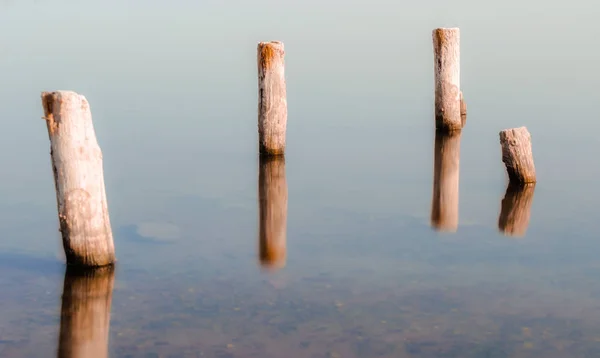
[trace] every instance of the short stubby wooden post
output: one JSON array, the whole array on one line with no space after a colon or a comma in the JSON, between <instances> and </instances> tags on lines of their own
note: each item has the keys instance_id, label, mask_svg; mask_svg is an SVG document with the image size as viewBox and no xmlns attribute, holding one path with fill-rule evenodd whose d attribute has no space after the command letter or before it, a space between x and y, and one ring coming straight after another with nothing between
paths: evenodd
<instances>
[{"instance_id":1,"label":"short stubby wooden post","mask_svg":"<svg viewBox=\"0 0 600 358\"><path fill-rule=\"evenodd\" d=\"M536 175L532 151L531 140L531 136L526 127L520 127L503 130L499 134L502 151L502 160L505 165L510 182L515 184L536 183Z\"/></svg>"},{"instance_id":2,"label":"short stubby wooden post","mask_svg":"<svg viewBox=\"0 0 600 358\"><path fill-rule=\"evenodd\" d=\"M92 267L112 264L115 260L114 246L105 190L102 154L96 138L89 104L84 96L70 91L42 92L42 100L51 148L51 160L56 192L60 228L67 264Z\"/></svg>"},{"instance_id":3,"label":"short stubby wooden post","mask_svg":"<svg viewBox=\"0 0 600 358\"><path fill-rule=\"evenodd\" d=\"M284 156L260 156L259 172L259 256L261 264L263 268L272 269L277 269L285 266L286 256L286 233L288 193L285 170L285 160Z\"/></svg>"},{"instance_id":4,"label":"short stubby wooden post","mask_svg":"<svg viewBox=\"0 0 600 358\"><path fill-rule=\"evenodd\" d=\"M68 266L65 274L62 300L58 354L58 358L108 358L108 349L111 303L114 281L114 265L109 265L99 268L83 268Z\"/></svg>"},{"instance_id":5,"label":"short stubby wooden post","mask_svg":"<svg viewBox=\"0 0 600 358\"><path fill-rule=\"evenodd\" d=\"M286 144L287 107L285 74L284 67L284 43L277 41L270 42L260 42L257 49L258 65L258 87L259 91L258 96L258 119L259 141L259 151L264 155L284 155Z\"/></svg>"},{"instance_id":6,"label":"short stubby wooden post","mask_svg":"<svg viewBox=\"0 0 600 358\"><path fill-rule=\"evenodd\" d=\"M530 216L530 211L532 204L535 187L535 184L527 184L521 185L509 184L501 204L501 210L498 222L498 227L501 232L508 236L521 237L525 235L529 224Z\"/></svg>"},{"instance_id":7,"label":"short stubby wooden post","mask_svg":"<svg viewBox=\"0 0 600 358\"><path fill-rule=\"evenodd\" d=\"M436 129L444 131L450 131L462 129L461 108L460 69L460 32L458 28L438 28L433 30L434 66L435 92L435 115Z\"/></svg>"},{"instance_id":8,"label":"short stubby wooden post","mask_svg":"<svg viewBox=\"0 0 600 358\"><path fill-rule=\"evenodd\" d=\"M431 213L431 223L432 227L439 231L455 232L458 227L459 209L459 186L460 140L461 136L460 131L448 133L444 133L436 131L434 151L434 170L433 195Z\"/></svg>"}]
</instances>

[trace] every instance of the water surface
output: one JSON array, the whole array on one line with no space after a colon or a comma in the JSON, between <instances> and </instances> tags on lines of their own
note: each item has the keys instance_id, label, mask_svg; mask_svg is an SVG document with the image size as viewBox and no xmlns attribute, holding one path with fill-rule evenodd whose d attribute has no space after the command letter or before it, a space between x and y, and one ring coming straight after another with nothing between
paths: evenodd
<instances>
[{"instance_id":1,"label":"water surface","mask_svg":"<svg viewBox=\"0 0 600 358\"><path fill-rule=\"evenodd\" d=\"M89 329L99 356L126 357L596 357L600 355L600 271L596 205L600 196L595 180L600 174L596 113L599 51L593 44L600 35L594 15L599 9L594 1L485 3L465 0L451 3L433 0L410 4L374 2L176 1L87 2L30 0L0 2L0 113L6 134L0 144L0 162L3 168L0 209L0 357L47 357L84 348L73 333ZM60 243L46 129L42 119L41 90L69 89L84 94L90 102L96 133L104 155L105 178L118 260L115 272L81 275L66 272ZM256 43L269 40L285 41L289 113L286 161L260 161L257 155ZM461 27L461 86L468 104L468 123L459 138L435 137L433 125L433 63L431 29L442 26ZM499 130L525 125L531 133L539 183L525 190L508 189L500 154Z\"/></svg>"}]
</instances>

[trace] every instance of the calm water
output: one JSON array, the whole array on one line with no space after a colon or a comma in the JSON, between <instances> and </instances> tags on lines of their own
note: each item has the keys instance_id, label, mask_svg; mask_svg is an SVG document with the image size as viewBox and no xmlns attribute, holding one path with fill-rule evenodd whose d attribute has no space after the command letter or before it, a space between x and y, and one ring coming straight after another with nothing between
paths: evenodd
<instances>
[{"instance_id":1,"label":"calm water","mask_svg":"<svg viewBox=\"0 0 600 358\"><path fill-rule=\"evenodd\" d=\"M5 134L0 142L1 185L0 194L0 357L51 357L82 346L78 337L93 336L95 356L132 357L600 357L600 247L597 204L600 199L597 113L600 51L595 44L600 34L597 24L598 5L590 0L559 2L510 0L494 4L477 1L428 1L406 3L378 1L129 1L0 0L0 116ZM97 136L103 151L107 192L119 263L114 271L84 277L65 272L58 230L47 134L39 96L42 90L69 89L84 94L90 102ZM256 43L275 39L285 41L289 111L286 162L260 162L257 156L256 101ZM432 29L441 26L461 26L462 88L470 111L461 138L434 138ZM539 184L523 192L508 191L498 138L499 130L525 125L531 131ZM460 190L450 178L445 190L451 204L434 200L435 161L453 170L460 150ZM260 191L265 202L288 207L260 228Z\"/></svg>"}]
</instances>

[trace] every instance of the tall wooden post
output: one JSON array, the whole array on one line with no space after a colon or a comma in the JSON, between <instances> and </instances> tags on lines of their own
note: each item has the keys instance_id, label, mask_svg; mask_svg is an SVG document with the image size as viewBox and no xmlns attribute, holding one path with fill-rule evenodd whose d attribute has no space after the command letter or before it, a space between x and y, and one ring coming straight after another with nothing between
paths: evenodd
<instances>
[{"instance_id":1,"label":"tall wooden post","mask_svg":"<svg viewBox=\"0 0 600 358\"><path fill-rule=\"evenodd\" d=\"M532 204L535 187L535 184L526 184L522 185L516 184L508 184L506 192L501 204L501 210L498 222L498 227L501 232L508 236L521 237L525 235L529 224L530 216L530 211Z\"/></svg>"},{"instance_id":2,"label":"tall wooden post","mask_svg":"<svg viewBox=\"0 0 600 358\"><path fill-rule=\"evenodd\" d=\"M461 135L460 131L449 133L444 133L436 131L434 151L434 170L433 195L431 213L431 224L436 230L441 231L454 232L458 229L459 207L459 203L460 141Z\"/></svg>"},{"instance_id":3,"label":"tall wooden post","mask_svg":"<svg viewBox=\"0 0 600 358\"><path fill-rule=\"evenodd\" d=\"M42 100L51 148L51 159L57 199L58 215L64 250L68 264L91 267L108 265L115 261L115 254L112 233L108 211L103 174L102 154L96 138L89 104L84 96L70 91L42 92Z\"/></svg>"},{"instance_id":4,"label":"tall wooden post","mask_svg":"<svg viewBox=\"0 0 600 358\"><path fill-rule=\"evenodd\" d=\"M277 41L270 42L260 42L257 49L258 65L258 85L259 93L258 114L259 148L260 153L264 155L279 155L284 154L286 145L287 106L286 91L286 86L284 66L284 43Z\"/></svg>"},{"instance_id":5,"label":"tall wooden post","mask_svg":"<svg viewBox=\"0 0 600 358\"><path fill-rule=\"evenodd\" d=\"M261 264L264 268L273 269L277 269L285 266L286 256L286 233L288 193L286 180L285 167L285 160L284 156L260 156L259 171L259 256Z\"/></svg>"},{"instance_id":6,"label":"tall wooden post","mask_svg":"<svg viewBox=\"0 0 600 358\"><path fill-rule=\"evenodd\" d=\"M58 358L108 358L108 347L111 305L114 280L114 265L109 265L102 268L84 269L68 266L65 274L62 301L60 331L58 349Z\"/></svg>"},{"instance_id":7,"label":"tall wooden post","mask_svg":"<svg viewBox=\"0 0 600 358\"><path fill-rule=\"evenodd\" d=\"M520 127L503 130L499 134L502 151L502 161L504 162L510 182L514 184L536 183L536 173L533 158L531 143L531 136L526 127Z\"/></svg>"},{"instance_id":8,"label":"tall wooden post","mask_svg":"<svg viewBox=\"0 0 600 358\"><path fill-rule=\"evenodd\" d=\"M438 28L433 30L434 66L435 92L435 113L436 129L443 131L454 131L462 128L461 109L460 68L460 32L458 28Z\"/></svg>"}]
</instances>

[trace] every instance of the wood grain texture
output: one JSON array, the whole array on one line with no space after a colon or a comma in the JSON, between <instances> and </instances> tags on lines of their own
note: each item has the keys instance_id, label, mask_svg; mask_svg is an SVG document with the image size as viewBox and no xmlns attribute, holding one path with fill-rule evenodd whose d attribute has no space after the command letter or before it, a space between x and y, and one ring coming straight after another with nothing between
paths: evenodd
<instances>
[{"instance_id":1,"label":"wood grain texture","mask_svg":"<svg viewBox=\"0 0 600 358\"><path fill-rule=\"evenodd\" d=\"M286 179L285 166L285 160L284 156L261 156L259 164L259 258L263 268L272 269L277 269L285 266L286 256L286 237L288 192Z\"/></svg>"},{"instance_id":2,"label":"wood grain texture","mask_svg":"<svg viewBox=\"0 0 600 358\"><path fill-rule=\"evenodd\" d=\"M103 160L101 151L96 139L89 103L83 96L71 91L42 92L42 99L51 147L51 159L57 199L58 215L67 264L85 266L101 266L113 263L115 259L113 239L108 210L103 173Z\"/></svg>"},{"instance_id":3,"label":"wood grain texture","mask_svg":"<svg viewBox=\"0 0 600 358\"><path fill-rule=\"evenodd\" d=\"M532 151L531 140L531 136L526 127L520 127L503 130L499 134L502 151L502 160L505 165L510 182L515 184L536 183L536 174Z\"/></svg>"},{"instance_id":4,"label":"wood grain texture","mask_svg":"<svg viewBox=\"0 0 600 358\"><path fill-rule=\"evenodd\" d=\"M528 184L520 185L508 184L506 192L501 204L501 211L499 216L498 225L499 230L508 236L521 237L525 235L530 221L530 214L533 198L535 188L535 184Z\"/></svg>"},{"instance_id":5,"label":"wood grain texture","mask_svg":"<svg viewBox=\"0 0 600 358\"><path fill-rule=\"evenodd\" d=\"M435 114L436 130L449 131L462 129L461 108L460 71L460 32L458 28L438 28L433 30L434 68L435 90Z\"/></svg>"},{"instance_id":6,"label":"wood grain texture","mask_svg":"<svg viewBox=\"0 0 600 358\"><path fill-rule=\"evenodd\" d=\"M108 358L108 348L111 304L114 281L114 266L109 265L100 268L82 269L72 266L68 267L65 274L62 300L60 329L58 351L58 358Z\"/></svg>"},{"instance_id":7,"label":"wood grain texture","mask_svg":"<svg viewBox=\"0 0 600 358\"><path fill-rule=\"evenodd\" d=\"M274 155L280 155L285 152L286 142L287 108L286 88L284 54L285 56L284 43L277 41L270 42L260 42L257 49L259 102L258 109L259 152L263 154Z\"/></svg>"},{"instance_id":8,"label":"wood grain texture","mask_svg":"<svg viewBox=\"0 0 600 358\"><path fill-rule=\"evenodd\" d=\"M432 227L439 231L455 232L458 228L459 210L459 189L460 157L460 145L461 133L458 131L447 133L437 131L435 136L434 155L434 167L433 196L431 210L431 223Z\"/></svg>"}]
</instances>

